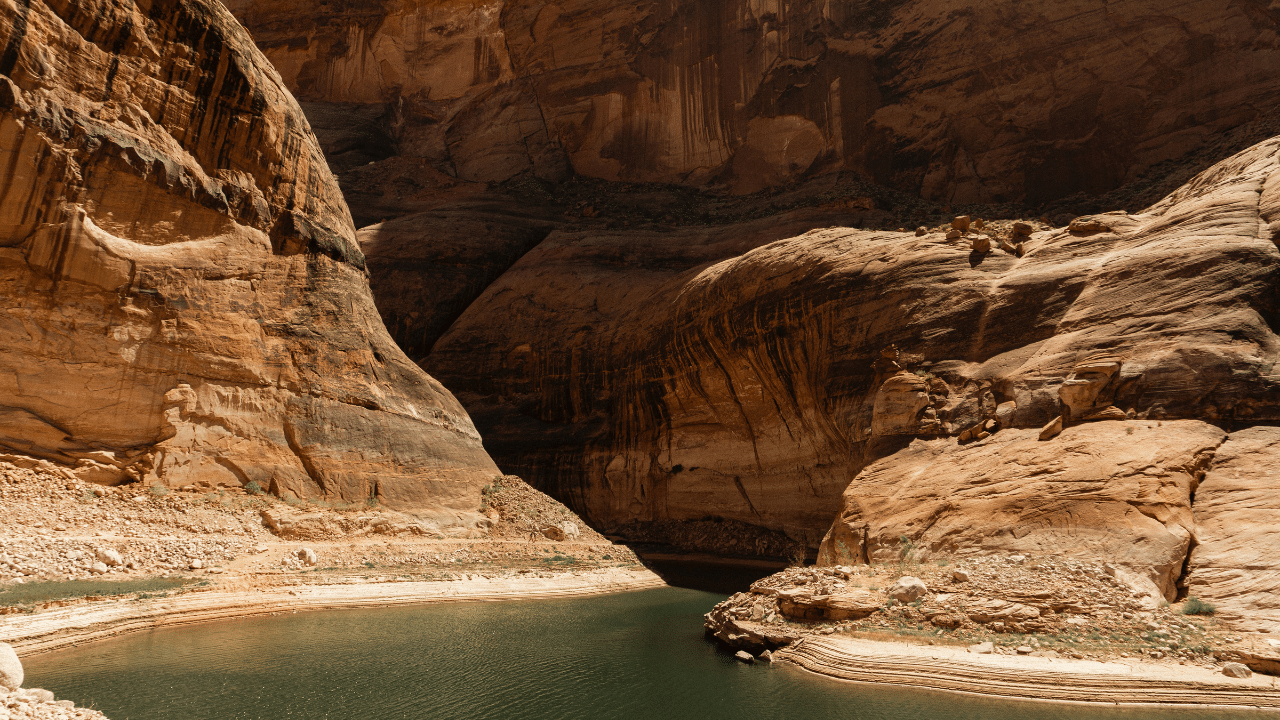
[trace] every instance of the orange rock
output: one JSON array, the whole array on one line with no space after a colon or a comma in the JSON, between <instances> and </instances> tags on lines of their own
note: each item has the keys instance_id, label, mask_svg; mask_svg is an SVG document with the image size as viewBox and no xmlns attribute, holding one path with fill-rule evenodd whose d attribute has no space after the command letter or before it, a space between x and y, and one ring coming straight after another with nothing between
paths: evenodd
<instances>
[{"instance_id":1,"label":"orange rock","mask_svg":"<svg viewBox=\"0 0 1280 720\"><path fill-rule=\"evenodd\" d=\"M389 339L374 308L349 212L302 112L247 34L220 4L206 0L136 6L105 1L73 12L59 3L33 2L0 6L0 98L0 289L6 321L0 324L0 394L13 423L0 423L0 444L72 466L87 479L114 483L124 476L172 486L257 483L282 495L380 503L434 513L442 523L470 527L479 521L479 489L497 472L463 408L445 388L414 366Z\"/></svg>"}]
</instances>

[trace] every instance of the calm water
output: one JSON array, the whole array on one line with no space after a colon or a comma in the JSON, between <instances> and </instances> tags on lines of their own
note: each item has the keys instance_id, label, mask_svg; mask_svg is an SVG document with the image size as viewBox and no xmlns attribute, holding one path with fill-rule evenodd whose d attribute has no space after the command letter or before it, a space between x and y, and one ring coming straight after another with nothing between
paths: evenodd
<instances>
[{"instance_id":1,"label":"calm water","mask_svg":"<svg viewBox=\"0 0 1280 720\"><path fill-rule=\"evenodd\" d=\"M1112 720L1262 717L1253 713L1157 710L1138 710L990 701L966 696L863 686L812 676L790 666L745 666L701 637L701 615L724 596L690 589L669 588L587 599L439 605L410 608L302 613L155 631L26 659L28 686L49 688L60 696L102 709L114 720L296 719L300 720L483 719L522 720L640 718L664 720L722 718L734 720L804 718L991 720L1042 718Z\"/></svg>"}]
</instances>

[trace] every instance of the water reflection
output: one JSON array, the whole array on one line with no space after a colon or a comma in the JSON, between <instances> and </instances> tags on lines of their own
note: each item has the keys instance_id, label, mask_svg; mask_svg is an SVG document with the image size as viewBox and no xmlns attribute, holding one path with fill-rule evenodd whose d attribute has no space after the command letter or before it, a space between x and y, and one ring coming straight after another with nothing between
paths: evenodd
<instances>
[{"instance_id":1,"label":"water reflection","mask_svg":"<svg viewBox=\"0 0 1280 720\"><path fill-rule=\"evenodd\" d=\"M454 604L392 609L302 613L149 632L27 659L28 686L44 686L64 697L95 706L115 720L211 720L252 719L344 720L439 719L560 720L723 718L732 720L802 718L993 720L1038 718L1072 720L1175 720L1246 716L1200 710L1134 709L991 701L969 696L864 686L823 679L786 666L744 666L702 638L700 617L723 595L672 588L576 600Z\"/></svg>"}]
</instances>

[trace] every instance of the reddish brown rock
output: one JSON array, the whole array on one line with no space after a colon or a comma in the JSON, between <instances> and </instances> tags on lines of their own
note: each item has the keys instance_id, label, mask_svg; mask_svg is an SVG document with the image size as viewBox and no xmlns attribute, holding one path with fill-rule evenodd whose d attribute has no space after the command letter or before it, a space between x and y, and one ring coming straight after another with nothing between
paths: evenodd
<instances>
[{"instance_id":1,"label":"reddish brown rock","mask_svg":"<svg viewBox=\"0 0 1280 720\"><path fill-rule=\"evenodd\" d=\"M930 410L944 435L978 440L1001 426L1036 430L1063 413L1059 390L1079 365L1100 354L1124 357L1122 366L1092 400L1075 402L1087 416L1115 408L1152 421L1177 418L1263 423L1280 421L1280 394L1268 369L1277 346L1270 321L1280 253L1265 228L1273 216L1279 141L1270 141L1217 166L1160 204L1139 214L1108 216L1110 231L1083 237L1061 229L1026 239L1024 257L998 252L974 258L967 246L944 242L940 236L829 228L779 241L787 226L775 221L693 229L555 231L490 285L436 343L424 366L458 392L505 469L531 479L605 529L634 521L699 520L711 515L787 532L815 546L841 505L840 495L864 467L900 449L907 440L875 434L876 396L891 375L876 369L884 347L899 346L898 366L929 382L926 406L913 379L908 406L922 423ZM1159 573L1162 591L1170 578L1165 557ZM1171 557L1187 546L1171 543Z\"/></svg>"},{"instance_id":2,"label":"reddish brown rock","mask_svg":"<svg viewBox=\"0 0 1280 720\"><path fill-rule=\"evenodd\" d=\"M371 298L351 219L307 122L277 75L230 14L216 2L174 0L141 6L110 0L0 4L0 257L0 444L69 465L95 483L140 478L149 483L242 485L255 482L280 494L416 508L462 525L478 522L479 488L497 472L463 409L443 387L411 364L385 333Z\"/></svg>"},{"instance_id":3,"label":"reddish brown rock","mask_svg":"<svg viewBox=\"0 0 1280 720\"><path fill-rule=\"evenodd\" d=\"M1216 141L1222 131L1259 118L1280 100L1274 69L1280 59L1276 17L1252 5L1088 0L970 3L912 0L866 3L665 0L641 5L574 0L552 4L530 0L367 2L234 0L227 5L244 21L294 93L305 102L370 106L403 157L422 158L445 174L466 180L503 180L525 172L544 178L563 177L569 167L581 175L614 180L721 184L741 193L786 184L805 175L843 168L868 172L879 181L946 202L1044 201L1117 187L1154 165ZM371 138L362 152L376 160L383 141ZM365 127L366 117L354 114L352 125Z\"/></svg>"}]
</instances>

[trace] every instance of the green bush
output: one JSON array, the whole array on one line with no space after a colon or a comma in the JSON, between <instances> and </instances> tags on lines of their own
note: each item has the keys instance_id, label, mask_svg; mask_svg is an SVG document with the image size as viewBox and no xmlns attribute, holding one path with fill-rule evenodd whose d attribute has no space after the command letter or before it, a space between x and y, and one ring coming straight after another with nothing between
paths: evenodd
<instances>
[{"instance_id":1,"label":"green bush","mask_svg":"<svg viewBox=\"0 0 1280 720\"><path fill-rule=\"evenodd\" d=\"M1183 606L1182 611L1183 615L1214 615L1217 607L1210 603L1192 597L1187 599Z\"/></svg>"},{"instance_id":2,"label":"green bush","mask_svg":"<svg viewBox=\"0 0 1280 720\"><path fill-rule=\"evenodd\" d=\"M264 493L264 488L256 481L251 481L243 487L246 492L252 495L259 495Z\"/></svg>"},{"instance_id":3,"label":"green bush","mask_svg":"<svg viewBox=\"0 0 1280 720\"><path fill-rule=\"evenodd\" d=\"M157 496L164 496L169 493L169 489L163 486L158 485L154 485L149 488L151 494Z\"/></svg>"}]
</instances>

